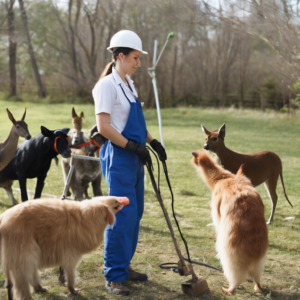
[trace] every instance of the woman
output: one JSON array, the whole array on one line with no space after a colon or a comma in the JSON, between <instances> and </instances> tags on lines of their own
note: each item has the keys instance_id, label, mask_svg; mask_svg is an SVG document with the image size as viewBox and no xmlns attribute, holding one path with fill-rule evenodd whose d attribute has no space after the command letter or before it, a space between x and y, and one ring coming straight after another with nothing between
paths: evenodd
<instances>
[{"instance_id":1,"label":"woman","mask_svg":"<svg viewBox=\"0 0 300 300\"><path fill-rule=\"evenodd\" d=\"M105 287L111 293L122 295L129 295L129 290L123 283L126 279L143 281L147 281L147 275L133 271L130 266L130 262L135 252L138 239L139 225L144 209L144 164L151 160L149 152L145 146L147 141L156 152L161 160L167 160L166 152L161 143L154 139L147 130L141 104L137 98L138 96L132 81L128 75L133 75L141 64L140 59L142 54L147 54L142 48L142 42L138 35L131 31L123 30L113 36L107 49L113 53L113 61L107 65L93 90L97 126L100 133L109 140L101 147L100 158L102 171L109 189L109 195L120 196L125 196L129 198L130 204L122 209L116 216L115 225L109 225L105 233L104 253L105 267L104 272L106 279Z\"/></svg>"}]
</instances>

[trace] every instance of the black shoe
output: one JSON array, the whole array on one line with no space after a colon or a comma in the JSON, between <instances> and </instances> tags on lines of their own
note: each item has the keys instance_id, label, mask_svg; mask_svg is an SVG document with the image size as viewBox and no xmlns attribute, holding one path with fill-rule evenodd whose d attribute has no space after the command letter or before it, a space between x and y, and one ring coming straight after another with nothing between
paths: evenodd
<instances>
[{"instance_id":1,"label":"black shoe","mask_svg":"<svg viewBox=\"0 0 300 300\"><path fill-rule=\"evenodd\" d=\"M145 274L139 273L133 270L130 265L128 267L129 275L127 279L133 281L146 281L148 280L148 276Z\"/></svg>"}]
</instances>

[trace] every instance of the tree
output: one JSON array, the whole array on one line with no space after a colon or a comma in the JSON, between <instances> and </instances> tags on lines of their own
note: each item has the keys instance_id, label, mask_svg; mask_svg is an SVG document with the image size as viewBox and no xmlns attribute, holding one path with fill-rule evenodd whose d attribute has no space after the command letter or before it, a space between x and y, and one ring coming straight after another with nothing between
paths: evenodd
<instances>
[{"instance_id":1,"label":"tree","mask_svg":"<svg viewBox=\"0 0 300 300\"><path fill-rule=\"evenodd\" d=\"M9 62L10 84L10 88L9 97L17 96L16 95L17 78L16 73L16 63L17 47L17 43L15 29L14 11L13 7L15 2L15 0L10 0L9 3L6 3L8 17L7 18L8 22L9 40Z\"/></svg>"},{"instance_id":2,"label":"tree","mask_svg":"<svg viewBox=\"0 0 300 300\"><path fill-rule=\"evenodd\" d=\"M19 2L23 24L24 30L26 36L28 48L28 52L30 56L32 68L34 73L35 79L38 86L38 96L41 97L46 97L46 92L40 75L39 70L37 63L32 45L31 38L28 27L27 17L26 12L24 6L23 0L19 0Z\"/></svg>"}]
</instances>

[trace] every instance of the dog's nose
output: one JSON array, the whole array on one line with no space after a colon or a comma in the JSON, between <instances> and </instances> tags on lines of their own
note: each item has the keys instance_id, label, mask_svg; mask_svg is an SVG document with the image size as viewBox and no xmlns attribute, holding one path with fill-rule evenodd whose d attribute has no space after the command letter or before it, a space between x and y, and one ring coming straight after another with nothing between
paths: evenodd
<instances>
[{"instance_id":1,"label":"dog's nose","mask_svg":"<svg viewBox=\"0 0 300 300\"><path fill-rule=\"evenodd\" d=\"M71 155L71 150L69 149L65 151L64 152L62 156L65 158L69 158Z\"/></svg>"},{"instance_id":2,"label":"dog's nose","mask_svg":"<svg viewBox=\"0 0 300 300\"><path fill-rule=\"evenodd\" d=\"M31 135L29 134L25 136L25 139L28 140L31 138Z\"/></svg>"},{"instance_id":3,"label":"dog's nose","mask_svg":"<svg viewBox=\"0 0 300 300\"><path fill-rule=\"evenodd\" d=\"M209 146L210 145L206 144L202 147L206 150L209 150Z\"/></svg>"}]
</instances>

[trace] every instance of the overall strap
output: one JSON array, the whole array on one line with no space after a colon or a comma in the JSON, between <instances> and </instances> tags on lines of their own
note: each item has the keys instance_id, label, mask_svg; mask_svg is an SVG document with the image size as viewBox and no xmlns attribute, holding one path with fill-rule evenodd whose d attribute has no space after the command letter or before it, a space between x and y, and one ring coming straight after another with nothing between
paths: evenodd
<instances>
[{"instance_id":1,"label":"overall strap","mask_svg":"<svg viewBox=\"0 0 300 300\"><path fill-rule=\"evenodd\" d=\"M122 88L123 93L127 100L128 100L129 104L131 104L131 101L129 100L122 87L120 83L121 90Z\"/></svg>"}]
</instances>

